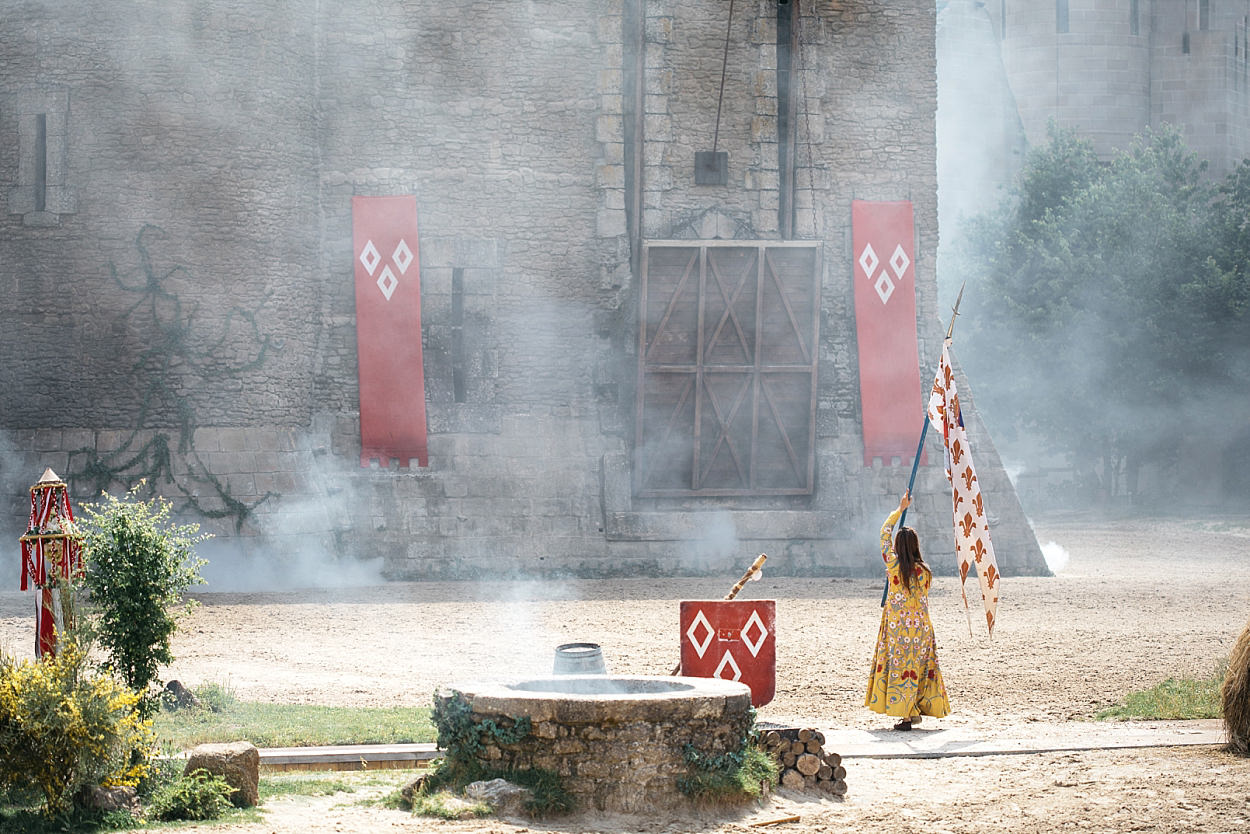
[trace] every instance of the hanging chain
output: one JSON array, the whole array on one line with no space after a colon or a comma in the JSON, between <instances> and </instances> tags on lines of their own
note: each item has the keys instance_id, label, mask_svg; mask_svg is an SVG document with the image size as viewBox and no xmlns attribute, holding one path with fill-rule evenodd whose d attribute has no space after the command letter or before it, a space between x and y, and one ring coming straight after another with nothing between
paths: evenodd
<instances>
[{"instance_id":1,"label":"hanging chain","mask_svg":"<svg viewBox=\"0 0 1250 834\"><path fill-rule=\"evenodd\" d=\"M725 84L730 36L733 16L734 0L730 0L723 54L722 69L718 99L717 113L714 131L713 154L717 148L719 129Z\"/></svg>"}]
</instances>

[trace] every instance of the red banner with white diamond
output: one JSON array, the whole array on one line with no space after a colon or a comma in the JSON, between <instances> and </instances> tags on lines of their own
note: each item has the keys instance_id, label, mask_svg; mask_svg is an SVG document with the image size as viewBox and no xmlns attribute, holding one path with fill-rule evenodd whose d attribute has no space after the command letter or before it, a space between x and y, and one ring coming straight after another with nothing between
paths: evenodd
<instances>
[{"instance_id":1,"label":"red banner with white diamond","mask_svg":"<svg viewBox=\"0 0 1250 834\"><path fill-rule=\"evenodd\" d=\"M361 465L367 467L376 458L384 468L397 458L401 466L408 466L414 457L420 466L428 465L426 412L424 385L416 202L414 196L352 197L354 275L356 301L361 444Z\"/></svg>"},{"instance_id":2,"label":"red banner with white diamond","mask_svg":"<svg viewBox=\"0 0 1250 834\"><path fill-rule=\"evenodd\" d=\"M852 204L853 280L860 381L865 465L869 467L878 456L887 467L895 456L910 466L924 415L917 339L913 209L910 201L874 202L855 200Z\"/></svg>"},{"instance_id":3,"label":"red banner with white diamond","mask_svg":"<svg viewBox=\"0 0 1250 834\"><path fill-rule=\"evenodd\" d=\"M681 674L685 676L726 679L745 683L751 689L753 706L758 707L771 702L775 693L776 652L775 647L775 600L687 600L680 603Z\"/></svg>"}]
</instances>

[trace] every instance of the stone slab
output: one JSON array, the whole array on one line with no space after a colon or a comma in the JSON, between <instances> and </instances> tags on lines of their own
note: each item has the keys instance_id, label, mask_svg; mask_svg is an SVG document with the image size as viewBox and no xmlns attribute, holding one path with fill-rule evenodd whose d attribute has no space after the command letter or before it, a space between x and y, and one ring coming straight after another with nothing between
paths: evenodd
<instances>
[{"instance_id":1,"label":"stone slab","mask_svg":"<svg viewBox=\"0 0 1250 834\"><path fill-rule=\"evenodd\" d=\"M1031 723L1007 726L995 732L958 727L949 728L920 726L906 733L884 728L879 730L822 729L826 739L825 749L839 754L844 758L941 758L959 756L1004 755L1085 750L1220 745L1226 742L1222 722L1216 720L1192 721L1104 722L1072 722L1060 724Z\"/></svg>"}]
</instances>

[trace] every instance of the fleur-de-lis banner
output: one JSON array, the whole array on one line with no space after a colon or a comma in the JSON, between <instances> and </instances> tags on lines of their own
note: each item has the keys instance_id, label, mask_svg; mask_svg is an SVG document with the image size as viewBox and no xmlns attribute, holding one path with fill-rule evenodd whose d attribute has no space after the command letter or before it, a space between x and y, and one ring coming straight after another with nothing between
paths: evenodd
<instances>
[{"instance_id":1,"label":"fleur-de-lis banner","mask_svg":"<svg viewBox=\"0 0 1250 834\"><path fill-rule=\"evenodd\" d=\"M416 200L413 196L356 197L352 197L354 273L356 302L362 467L377 459L385 469L393 458L406 468L414 457L420 466L428 466L426 410L424 386Z\"/></svg>"},{"instance_id":2,"label":"fleur-de-lis banner","mask_svg":"<svg viewBox=\"0 0 1250 834\"><path fill-rule=\"evenodd\" d=\"M965 582L974 565L977 573L989 632L992 636L999 597L998 586L999 575L990 538L988 523L964 425L950 361L949 340L943 346L938 370L928 404L928 416L934 428L940 431L946 453L946 475L952 486L954 527L957 559L965 609L968 605Z\"/></svg>"}]
</instances>

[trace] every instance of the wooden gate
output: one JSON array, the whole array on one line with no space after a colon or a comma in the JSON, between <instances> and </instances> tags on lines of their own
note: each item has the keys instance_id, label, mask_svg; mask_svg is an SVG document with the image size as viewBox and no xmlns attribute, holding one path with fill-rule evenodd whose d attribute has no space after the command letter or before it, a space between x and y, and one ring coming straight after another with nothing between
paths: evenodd
<instances>
[{"instance_id":1,"label":"wooden gate","mask_svg":"<svg viewBox=\"0 0 1250 834\"><path fill-rule=\"evenodd\" d=\"M644 244L642 277L634 477L637 496L650 497L811 494L813 487L820 268L819 243L810 241L655 241Z\"/></svg>"}]
</instances>

